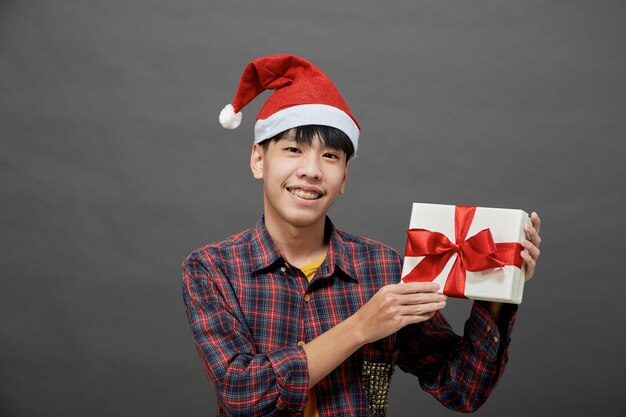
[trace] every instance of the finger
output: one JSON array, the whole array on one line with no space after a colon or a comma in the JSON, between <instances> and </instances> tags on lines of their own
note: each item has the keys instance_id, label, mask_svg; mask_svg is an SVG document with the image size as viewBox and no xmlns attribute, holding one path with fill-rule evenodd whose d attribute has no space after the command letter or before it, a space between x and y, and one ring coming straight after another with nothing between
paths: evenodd
<instances>
[{"instance_id":1,"label":"finger","mask_svg":"<svg viewBox=\"0 0 626 417\"><path fill-rule=\"evenodd\" d=\"M521 243L525 250L524 252L527 252L532 258L532 259L536 261L539 258L540 254L540 249L532 243L527 240L523 240L522 243Z\"/></svg>"},{"instance_id":2,"label":"finger","mask_svg":"<svg viewBox=\"0 0 626 417\"><path fill-rule=\"evenodd\" d=\"M527 240L531 242L534 245L538 247L541 243L541 238L537 230L533 226L529 225L525 225L524 230L527 236Z\"/></svg>"},{"instance_id":3,"label":"finger","mask_svg":"<svg viewBox=\"0 0 626 417\"><path fill-rule=\"evenodd\" d=\"M412 282L404 284L392 284L393 288L391 290L397 293L402 294L427 293L432 293L437 291L440 287L437 283L433 282Z\"/></svg>"},{"instance_id":4,"label":"finger","mask_svg":"<svg viewBox=\"0 0 626 417\"><path fill-rule=\"evenodd\" d=\"M437 302L412 305L405 305L401 306L401 310L403 315L410 316L422 316L428 314L433 313L445 307L446 305L446 301L441 301Z\"/></svg>"},{"instance_id":5,"label":"finger","mask_svg":"<svg viewBox=\"0 0 626 417\"><path fill-rule=\"evenodd\" d=\"M405 325L413 324L423 322L428 320L432 318L436 313L436 311L432 311L434 312L426 313L427 314L408 316L404 316L405 321Z\"/></svg>"},{"instance_id":6,"label":"finger","mask_svg":"<svg viewBox=\"0 0 626 417\"><path fill-rule=\"evenodd\" d=\"M448 300L447 299L447 296L443 294L437 293L425 293L424 292L420 293L404 294L399 297L399 301L401 305L414 305L421 304L434 303Z\"/></svg>"},{"instance_id":7,"label":"finger","mask_svg":"<svg viewBox=\"0 0 626 417\"><path fill-rule=\"evenodd\" d=\"M534 274L536 267L536 262L530 255L530 254L525 251L521 251L521 256L526 265L525 274L525 281L527 281L531 279Z\"/></svg>"},{"instance_id":8,"label":"finger","mask_svg":"<svg viewBox=\"0 0 626 417\"><path fill-rule=\"evenodd\" d=\"M539 217L537 213L533 211L531 214L531 220L535 229L536 229L537 233L540 233L541 223L540 217Z\"/></svg>"}]
</instances>

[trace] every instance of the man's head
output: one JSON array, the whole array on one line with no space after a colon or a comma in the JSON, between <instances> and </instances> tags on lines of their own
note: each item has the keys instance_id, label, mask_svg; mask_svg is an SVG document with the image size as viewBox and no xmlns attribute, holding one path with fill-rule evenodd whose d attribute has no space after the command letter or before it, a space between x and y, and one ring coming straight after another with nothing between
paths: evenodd
<instances>
[{"instance_id":1,"label":"man's head","mask_svg":"<svg viewBox=\"0 0 626 417\"><path fill-rule=\"evenodd\" d=\"M304 228L323 229L326 214L339 194L344 192L347 176L348 161L357 153L360 128L349 107L329 77L307 60L293 55L272 55L254 59L245 68L232 104L227 105L220 114L220 123L226 128L233 129L239 126L241 119L241 109L265 90L275 90L266 100L257 115L250 164L254 177L263 181L265 218L267 227Z\"/></svg>"},{"instance_id":2,"label":"man's head","mask_svg":"<svg viewBox=\"0 0 626 417\"><path fill-rule=\"evenodd\" d=\"M344 192L347 179L347 166L354 149L352 143L345 133L337 129L325 126L311 125L290 129L261 143L253 145L250 164L254 177L263 181L264 201L264 210L267 222L295 227L305 227L323 224L326 214L338 196Z\"/></svg>"}]
</instances>

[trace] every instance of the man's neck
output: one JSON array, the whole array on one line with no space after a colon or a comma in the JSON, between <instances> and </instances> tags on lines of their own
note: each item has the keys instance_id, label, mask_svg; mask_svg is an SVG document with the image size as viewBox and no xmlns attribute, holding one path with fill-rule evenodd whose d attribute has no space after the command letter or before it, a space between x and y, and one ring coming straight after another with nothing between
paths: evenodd
<instances>
[{"instance_id":1,"label":"man's neck","mask_svg":"<svg viewBox=\"0 0 626 417\"><path fill-rule=\"evenodd\" d=\"M268 232L281 253L292 266L300 267L309 264L319 259L326 254L328 248L328 244L325 240L325 219L318 223L304 227L299 227L265 217L265 225Z\"/></svg>"}]
</instances>

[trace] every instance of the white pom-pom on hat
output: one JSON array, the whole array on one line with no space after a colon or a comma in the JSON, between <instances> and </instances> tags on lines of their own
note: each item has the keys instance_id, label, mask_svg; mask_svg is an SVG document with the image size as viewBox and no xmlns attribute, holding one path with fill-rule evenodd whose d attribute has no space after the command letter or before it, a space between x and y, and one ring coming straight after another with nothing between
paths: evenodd
<instances>
[{"instance_id":1,"label":"white pom-pom on hat","mask_svg":"<svg viewBox=\"0 0 626 417\"><path fill-rule=\"evenodd\" d=\"M235 113L234 108L232 104L228 104L221 111L219 116L219 120L222 126L227 129L236 129L240 125L242 118L242 112Z\"/></svg>"}]
</instances>

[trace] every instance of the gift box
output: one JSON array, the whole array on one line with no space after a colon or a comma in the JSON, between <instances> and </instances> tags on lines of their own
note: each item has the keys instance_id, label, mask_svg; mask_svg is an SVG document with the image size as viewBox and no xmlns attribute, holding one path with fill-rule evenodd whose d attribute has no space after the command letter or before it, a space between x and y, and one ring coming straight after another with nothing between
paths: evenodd
<instances>
[{"instance_id":1,"label":"gift box","mask_svg":"<svg viewBox=\"0 0 626 417\"><path fill-rule=\"evenodd\" d=\"M528 215L523 210L413 203L402 274L402 282L422 282L435 281L441 286L439 292L452 297L520 304L522 300L525 274L525 268L520 253L523 249L521 242L525 238L524 225L531 223Z\"/></svg>"}]
</instances>

